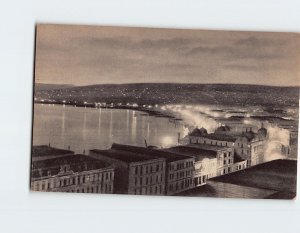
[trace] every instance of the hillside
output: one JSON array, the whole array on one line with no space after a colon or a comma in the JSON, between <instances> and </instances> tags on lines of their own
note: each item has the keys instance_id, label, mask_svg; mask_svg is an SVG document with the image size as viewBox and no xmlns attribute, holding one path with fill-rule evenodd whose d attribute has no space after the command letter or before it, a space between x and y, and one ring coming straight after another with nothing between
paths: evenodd
<instances>
[{"instance_id":1,"label":"hillside","mask_svg":"<svg viewBox=\"0 0 300 233\"><path fill-rule=\"evenodd\" d=\"M253 85L231 84L188 84L166 83L144 83L140 84L108 84L85 86L57 88L37 88L35 94L35 98L48 99L59 101L65 100L68 102L75 102L80 103L87 102L92 103L96 102L117 103L121 102L123 103L152 104L215 104L241 106L258 105L274 107L291 106L298 106L299 96L299 87L285 87L265 86Z\"/></svg>"}]
</instances>

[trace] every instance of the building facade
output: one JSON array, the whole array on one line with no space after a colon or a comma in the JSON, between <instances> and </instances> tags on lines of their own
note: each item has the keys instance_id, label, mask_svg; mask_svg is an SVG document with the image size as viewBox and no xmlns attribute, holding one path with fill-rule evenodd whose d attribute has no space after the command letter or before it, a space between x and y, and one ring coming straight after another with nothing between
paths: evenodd
<instances>
[{"instance_id":1,"label":"building facade","mask_svg":"<svg viewBox=\"0 0 300 233\"><path fill-rule=\"evenodd\" d=\"M91 156L94 158L103 160L113 164L115 171L114 193L121 194L151 195L165 195L165 179L166 163L165 159L140 153L132 152L129 150L133 149L129 146L117 144L113 144L110 150L90 150L89 156Z\"/></svg>"},{"instance_id":2,"label":"building facade","mask_svg":"<svg viewBox=\"0 0 300 233\"><path fill-rule=\"evenodd\" d=\"M230 127L226 126L222 126L218 128L214 133L209 134L202 130L196 134L194 130L188 135L184 138L180 140L180 144L184 145L193 144L198 144L214 146L227 147L232 148L232 154L236 153L238 156L247 161L247 167L253 166L265 162L264 156L268 134L266 129L262 126L256 133L253 132L251 127L245 127L243 132L239 135L233 134ZM230 173L231 168L225 168L224 167L226 174L228 169Z\"/></svg>"},{"instance_id":3,"label":"building facade","mask_svg":"<svg viewBox=\"0 0 300 233\"><path fill-rule=\"evenodd\" d=\"M194 158L190 156L180 155L168 152L167 150L162 150L151 148L123 145L117 145L119 146L114 145L113 148L117 149L124 152L144 155L153 158L160 158L165 160L165 190L163 194L170 195L185 191L194 187L193 182ZM154 170L154 172L160 172L155 170Z\"/></svg>"},{"instance_id":4,"label":"building facade","mask_svg":"<svg viewBox=\"0 0 300 233\"><path fill-rule=\"evenodd\" d=\"M88 193L113 193L114 170L108 163L94 159L84 155L68 155L61 157L41 160L32 162L31 185L31 190L36 191L63 192Z\"/></svg>"}]
</instances>

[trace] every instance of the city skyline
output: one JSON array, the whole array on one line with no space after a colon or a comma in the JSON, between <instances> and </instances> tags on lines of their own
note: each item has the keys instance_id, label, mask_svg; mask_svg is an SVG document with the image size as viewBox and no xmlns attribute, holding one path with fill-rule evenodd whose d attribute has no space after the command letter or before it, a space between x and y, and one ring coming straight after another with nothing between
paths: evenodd
<instances>
[{"instance_id":1,"label":"city skyline","mask_svg":"<svg viewBox=\"0 0 300 233\"><path fill-rule=\"evenodd\" d=\"M299 35L294 33L248 32L177 29L133 28L125 27L105 27L65 25L37 25L35 83L60 84L71 84L76 86L102 84L149 83L211 83L250 84L280 86L299 86L299 76L298 65L300 60L298 51L299 43Z\"/></svg>"}]
</instances>

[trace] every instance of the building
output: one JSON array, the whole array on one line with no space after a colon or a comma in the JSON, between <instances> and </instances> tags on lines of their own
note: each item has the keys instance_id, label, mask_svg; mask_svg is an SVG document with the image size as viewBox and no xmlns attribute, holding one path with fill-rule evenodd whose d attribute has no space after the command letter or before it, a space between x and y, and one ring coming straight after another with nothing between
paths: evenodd
<instances>
[{"instance_id":1,"label":"building","mask_svg":"<svg viewBox=\"0 0 300 233\"><path fill-rule=\"evenodd\" d=\"M234 163L234 149L230 147L212 145L202 144L190 144L185 146L198 149L201 153L205 154L209 154L215 156L217 159L217 176L223 175L232 172L232 166Z\"/></svg>"},{"instance_id":2,"label":"building","mask_svg":"<svg viewBox=\"0 0 300 233\"><path fill-rule=\"evenodd\" d=\"M242 171L237 172L224 176L213 178L207 182L207 186L214 190L214 196L220 197L247 198L256 198L263 199L261 198L274 199L292 199L296 197L297 175L297 161L293 160L288 160L278 159L255 166Z\"/></svg>"},{"instance_id":3,"label":"building","mask_svg":"<svg viewBox=\"0 0 300 233\"><path fill-rule=\"evenodd\" d=\"M206 184L206 180L213 177L217 176L218 166L218 162L217 158L216 153L208 150L203 150L196 148L195 148L188 146L176 146L178 147L173 147L165 150L175 154L189 156L193 156L195 160L194 165L193 179L193 183L195 187L200 186Z\"/></svg>"},{"instance_id":4,"label":"building","mask_svg":"<svg viewBox=\"0 0 300 233\"><path fill-rule=\"evenodd\" d=\"M68 155L74 155L74 152L70 150L68 150L60 149L45 145L42 145L38 146L32 146L32 150L31 153L32 157L32 161L35 161L48 159L62 157Z\"/></svg>"},{"instance_id":5,"label":"building","mask_svg":"<svg viewBox=\"0 0 300 233\"><path fill-rule=\"evenodd\" d=\"M148 155L148 154L136 152L127 151L132 149L132 147L124 145L117 144L113 144L110 150L90 150L89 156L112 163L115 169L114 193L121 194L153 195L165 195L165 182L166 160L163 158Z\"/></svg>"},{"instance_id":6,"label":"building","mask_svg":"<svg viewBox=\"0 0 300 233\"><path fill-rule=\"evenodd\" d=\"M240 137L238 137L234 145L234 149L236 154L242 158L243 160L247 160L247 167L253 166L265 162L264 155L267 138L267 130L262 126L263 127L259 129L257 133L254 133L251 128L247 131L243 133Z\"/></svg>"},{"instance_id":7,"label":"building","mask_svg":"<svg viewBox=\"0 0 300 233\"><path fill-rule=\"evenodd\" d=\"M200 135L190 134L185 137L178 142L182 145L191 144L202 144L218 146L230 147L234 147L234 144L237 138L238 137L230 135L224 134L213 133L209 134L204 134Z\"/></svg>"},{"instance_id":8,"label":"building","mask_svg":"<svg viewBox=\"0 0 300 233\"><path fill-rule=\"evenodd\" d=\"M264 162L264 155L266 143L268 138L268 134L266 129L262 126L256 133L253 132L251 127L246 127L244 132L238 135L233 134L230 132L231 128L227 126L221 126L213 133L207 134L202 128L201 132L195 133L194 134L195 130L188 135L184 138L180 140L180 144L184 145L189 144L198 144L216 146L230 147L234 150L232 152L238 155L243 160L247 160L247 167L253 166Z\"/></svg>"},{"instance_id":9,"label":"building","mask_svg":"<svg viewBox=\"0 0 300 233\"><path fill-rule=\"evenodd\" d=\"M191 156L173 153L168 151L168 149L161 150L142 147L130 146L126 146L118 145L118 149L132 153L138 153L146 155L153 157L163 158L166 162L165 177L165 185L166 185L164 194L168 195L172 195L176 193L182 192L188 189L194 188L193 176L195 159Z\"/></svg>"},{"instance_id":10,"label":"building","mask_svg":"<svg viewBox=\"0 0 300 233\"><path fill-rule=\"evenodd\" d=\"M197 187L206 184L206 180L214 177L227 174L237 170L234 165L234 152L233 148L229 147L220 146L194 143L195 144L189 144L182 146L173 147L168 149L169 152L177 153L177 154L193 156L195 159L195 170L193 175L194 181L194 185Z\"/></svg>"},{"instance_id":11,"label":"building","mask_svg":"<svg viewBox=\"0 0 300 233\"><path fill-rule=\"evenodd\" d=\"M106 162L91 158L84 155L67 155L56 158L45 159L32 162L31 179L31 190L35 191L66 192L89 193L113 193L114 170L112 166Z\"/></svg>"}]
</instances>

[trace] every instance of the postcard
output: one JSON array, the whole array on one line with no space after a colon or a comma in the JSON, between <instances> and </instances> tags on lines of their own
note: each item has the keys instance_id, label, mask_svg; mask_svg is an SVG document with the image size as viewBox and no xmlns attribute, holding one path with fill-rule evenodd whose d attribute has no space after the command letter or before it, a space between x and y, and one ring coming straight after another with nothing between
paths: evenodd
<instances>
[{"instance_id":1,"label":"postcard","mask_svg":"<svg viewBox=\"0 0 300 233\"><path fill-rule=\"evenodd\" d=\"M68 25L37 24L36 35L31 172L30 189L34 191L107 194L243 198L270 199L294 199L296 195L297 152L299 107L300 55L300 35L295 33L203 30Z\"/></svg>"}]
</instances>

